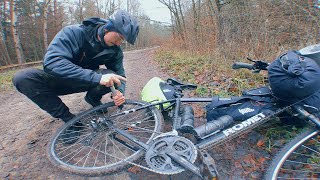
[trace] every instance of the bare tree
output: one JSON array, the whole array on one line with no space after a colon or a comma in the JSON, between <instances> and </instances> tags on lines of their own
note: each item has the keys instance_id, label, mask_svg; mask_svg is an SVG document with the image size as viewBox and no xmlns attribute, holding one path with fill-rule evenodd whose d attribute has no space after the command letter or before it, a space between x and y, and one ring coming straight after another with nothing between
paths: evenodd
<instances>
[{"instance_id":1,"label":"bare tree","mask_svg":"<svg viewBox=\"0 0 320 180\"><path fill-rule=\"evenodd\" d=\"M15 2L13 0L9 0L10 4L10 8L11 24L11 32L12 34L15 47L16 54L17 58L19 64L25 63L26 62L24 56L20 40L19 34L18 27L17 28L18 22L16 12Z\"/></svg>"},{"instance_id":2,"label":"bare tree","mask_svg":"<svg viewBox=\"0 0 320 180\"><path fill-rule=\"evenodd\" d=\"M79 4L78 3L79 7L79 20L81 23L84 19L83 14L83 5L85 0L78 0Z\"/></svg>"},{"instance_id":3,"label":"bare tree","mask_svg":"<svg viewBox=\"0 0 320 180\"><path fill-rule=\"evenodd\" d=\"M96 4L97 12L99 18L101 15L99 3L99 0L95 0Z\"/></svg>"},{"instance_id":4,"label":"bare tree","mask_svg":"<svg viewBox=\"0 0 320 180\"><path fill-rule=\"evenodd\" d=\"M2 16L2 19L0 23L1 39L2 50L0 50L4 53L1 53L3 57L3 61L5 65L11 64L10 63L11 61L7 46L6 42L7 36L6 28L4 27L3 26L3 25L6 26L7 22L6 24L7 17L6 13L7 5L6 7L7 1L5 0L3 2L3 9L0 9L1 10L0 12Z\"/></svg>"},{"instance_id":5,"label":"bare tree","mask_svg":"<svg viewBox=\"0 0 320 180\"><path fill-rule=\"evenodd\" d=\"M176 29L180 37L183 41L185 41L185 37L184 34L185 30L184 26L185 27L183 22L181 22L181 18L180 18L179 14L183 13L182 12L181 6L177 7L177 3L176 0L157 0L161 3L168 7L168 8L172 14L175 20Z\"/></svg>"},{"instance_id":6,"label":"bare tree","mask_svg":"<svg viewBox=\"0 0 320 180\"><path fill-rule=\"evenodd\" d=\"M48 35L47 31L48 27L48 8L50 1L51 0L44 0L43 11L43 37L44 49L46 50L48 47Z\"/></svg>"}]
</instances>

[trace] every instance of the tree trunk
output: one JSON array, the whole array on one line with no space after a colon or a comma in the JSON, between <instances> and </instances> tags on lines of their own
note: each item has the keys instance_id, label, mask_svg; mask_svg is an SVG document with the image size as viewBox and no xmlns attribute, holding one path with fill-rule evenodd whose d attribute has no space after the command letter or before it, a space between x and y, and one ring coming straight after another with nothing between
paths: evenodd
<instances>
[{"instance_id":1,"label":"tree trunk","mask_svg":"<svg viewBox=\"0 0 320 180\"><path fill-rule=\"evenodd\" d=\"M24 56L21 44L19 35L17 26L18 22L15 10L16 10L15 5L13 0L10 0L10 7L11 25L11 31L13 38L15 48L17 59L19 64L22 64L26 62Z\"/></svg>"},{"instance_id":2,"label":"tree trunk","mask_svg":"<svg viewBox=\"0 0 320 180\"><path fill-rule=\"evenodd\" d=\"M2 32L2 36L1 41L3 48L3 53L5 65L11 64L11 61L7 46L6 41L7 34L6 27L1 26L4 24L5 26L6 22L6 11L5 13L6 7L6 2L8 1L4 0L3 7L2 16L3 18L1 22L0 23L0 31Z\"/></svg>"},{"instance_id":3,"label":"tree trunk","mask_svg":"<svg viewBox=\"0 0 320 180\"><path fill-rule=\"evenodd\" d=\"M84 19L83 14L83 0L79 0L79 19L81 23Z\"/></svg>"},{"instance_id":4,"label":"tree trunk","mask_svg":"<svg viewBox=\"0 0 320 180\"><path fill-rule=\"evenodd\" d=\"M184 30L182 26L181 20L180 19L178 10L175 0L173 0L174 9L173 13L176 19L178 34L179 32L180 36L184 43L185 43Z\"/></svg>"},{"instance_id":5,"label":"tree trunk","mask_svg":"<svg viewBox=\"0 0 320 180\"><path fill-rule=\"evenodd\" d=\"M218 44L222 43L223 39L222 34L223 34L223 30L222 26L223 22L223 18L219 16L221 15L220 13L222 5L221 6L220 0L215 0L215 4L216 10L214 10L218 13L215 13L216 21L217 22L216 27L216 41L217 39L216 43Z\"/></svg>"},{"instance_id":6,"label":"tree trunk","mask_svg":"<svg viewBox=\"0 0 320 180\"><path fill-rule=\"evenodd\" d=\"M178 4L181 17L183 28L184 29L183 32L185 32L186 28L186 26L183 12L182 11L182 6L180 0L178 0Z\"/></svg>"},{"instance_id":7,"label":"tree trunk","mask_svg":"<svg viewBox=\"0 0 320 180\"><path fill-rule=\"evenodd\" d=\"M211 0L209 0L207 1L208 5L208 9L211 22L213 27L215 26L215 22L214 17L215 15L213 6Z\"/></svg>"},{"instance_id":8,"label":"tree trunk","mask_svg":"<svg viewBox=\"0 0 320 180\"><path fill-rule=\"evenodd\" d=\"M60 15L58 15L57 6L57 0L54 0L53 3L53 13L54 23L55 33L57 30L55 29L59 27L57 21L58 18L56 18Z\"/></svg>"},{"instance_id":9,"label":"tree trunk","mask_svg":"<svg viewBox=\"0 0 320 180\"><path fill-rule=\"evenodd\" d=\"M194 0L192 0L192 4L193 18L193 24L194 34L193 38L194 37L196 41L196 45L198 45L198 35L197 28L198 30L197 24L198 26L197 20L198 20L197 16L196 5Z\"/></svg>"},{"instance_id":10,"label":"tree trunk","mask_svg":"<svg viewBox=\"0 0 320 180\"><path fill-rule=\"evenodd\" d=\"M101 16L99 4L99 0L96 0L96 4L98 15L99 18Z\"/></svg>"},{"instance_id":11,"label":"tree trunk","mask_svg":"<svg viewBox=\"0 0 320 180\"><path fill-rule=\"evenodd\" d=\"M43 8L43 36L44 50L46 51L48 47L48 35L47 31L48 27L48 6L50 2L50 0L45 0Z\"/></svg>"}]
</instances>

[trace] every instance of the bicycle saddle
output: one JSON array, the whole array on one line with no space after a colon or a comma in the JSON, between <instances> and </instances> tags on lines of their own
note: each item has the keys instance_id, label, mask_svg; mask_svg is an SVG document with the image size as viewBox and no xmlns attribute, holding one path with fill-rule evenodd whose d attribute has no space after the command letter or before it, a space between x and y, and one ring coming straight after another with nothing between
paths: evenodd
<instances>
[{"instance_id":1,"label":"bicycle saddle","mask_svg":"<svg viewBox=\"0 0 320 180\"><path fill-rule=\"evenodd\" d=\"M183 90L185 89L194 90L197 88L197 85L191 84L185 84L178 80L174 78L169 78L165 81L170 85L175 86L175 87L180 88Z\"/></svg>"}]
</instances>

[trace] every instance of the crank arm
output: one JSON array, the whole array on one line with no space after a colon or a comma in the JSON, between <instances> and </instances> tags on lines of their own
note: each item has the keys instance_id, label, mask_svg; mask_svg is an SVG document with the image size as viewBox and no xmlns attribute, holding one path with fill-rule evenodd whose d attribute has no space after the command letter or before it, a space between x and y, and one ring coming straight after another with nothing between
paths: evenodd
<instances>
[{"instance_id":1,"label":"crank arm","mask_svg":"<svg viewBox=\"0 0 320 180\"><path fill-rule=\"evenodd\" d=\"M128 133L116 127L108 120L106 119L108 118L103 118L105 119L101 122L104 124L108 127L112 129L129 140L136 145L137 145L145 151L147 150L149 146L146 144L140 141L136 138Z\"/></svg>"},{"instance_id":2,"label":"crank arm","mask_svg":"<svg viewBox=\"0 0 320 180\"><path fill-rule=\"evenodd\" d=\"M207 151L200 151L201 159L203 163L206 167L204 169L205 173L203 174L209 174L209 178L207 179L216 179L217 177L218 172L216 171L215 166L214 160Z\"/></svg>"},{"instance_id":3,"label":"crank arm","mask_svg":"<svg viewBox=\"0 0 320 180\"><path fill-rule=\"evenodd\" d=\"M203 179L203 177L200 173L200 169L193 164L188 161L175 153L171 152L166 152L167 155L174 160L174 161L190 171L198 176L202 179Z\"/></svg>"}]
</instances>

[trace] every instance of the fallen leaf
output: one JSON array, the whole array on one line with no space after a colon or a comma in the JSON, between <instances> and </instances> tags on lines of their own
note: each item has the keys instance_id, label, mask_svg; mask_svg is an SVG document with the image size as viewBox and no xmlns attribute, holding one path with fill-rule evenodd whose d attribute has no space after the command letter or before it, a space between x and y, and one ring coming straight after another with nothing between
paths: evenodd
<instances>
[{"instance_id":1,"label":"fallen leaf","mask_svg":"<svg viewBox=\"0 0 320 180\"><path fill-rule=\"evenodd\" d=\"M259 140L257 143L258 148L259 147L261 147L265 146L265 142L263 140Z\"/></svg>"},{"instance_id":2,"label":"fallen leaf","mask_svg":"<svg viewBox=\"0 0 320 180\"><path fill-rule=\"evenodd\" d=\"M134 174L138 174L137 173L141 172L141 168L137 166L134 166L129 168L128 167L128 171Z\"/></svg>"},{"instance_id":3,"label":"fallen leaf","mask_svg":"<svg viewBox=\"0 0 320 180\"><path fill-rule=\"evenodd\" d=\"M262 157L258 159L258 161L260 164L264 164L264 163L266 160L266 158Z\"/></svg>"},{"instance_id":4,"label":"fallen leaf","mask_svg":"<svg viewBox=\"0 0 320 180\"><path fill-rule=\"evenodd\" d=\"M308 169L312 169L312 166L308 164L307 164L303 166L305 167L304 168Z\"/></svg>"},{"instance_id":5,"label":"fallen leaf","mask_svg":"<svg viewBox=\"0 0 320 180\"><path fill-rule=\"evenodd\" d=\"M219 77L215 76L211 78L213 79L211 80L215 81L219 81Z\"/></svg>"},{"instance_id":6,"label":"fallen leaf","mask_svg":"<svg viewBox=\"0 0 320 180\"><path fill-rule=\"evenodd\" d=\"M247 83L250 85L253 86L255 85L255 82L251 81Z\"/></svg>"},{"instance_id":7,"label":"fallen leaf","mask_svg":"<svg viewBox=\"0 0 320 180\"><path fill-rule=\"evenodd\" d=\"M237 92L238 90L239 89L235 87L232 87L228 88L228 91L231 92Z\"/></svg>"}]
</instances>

